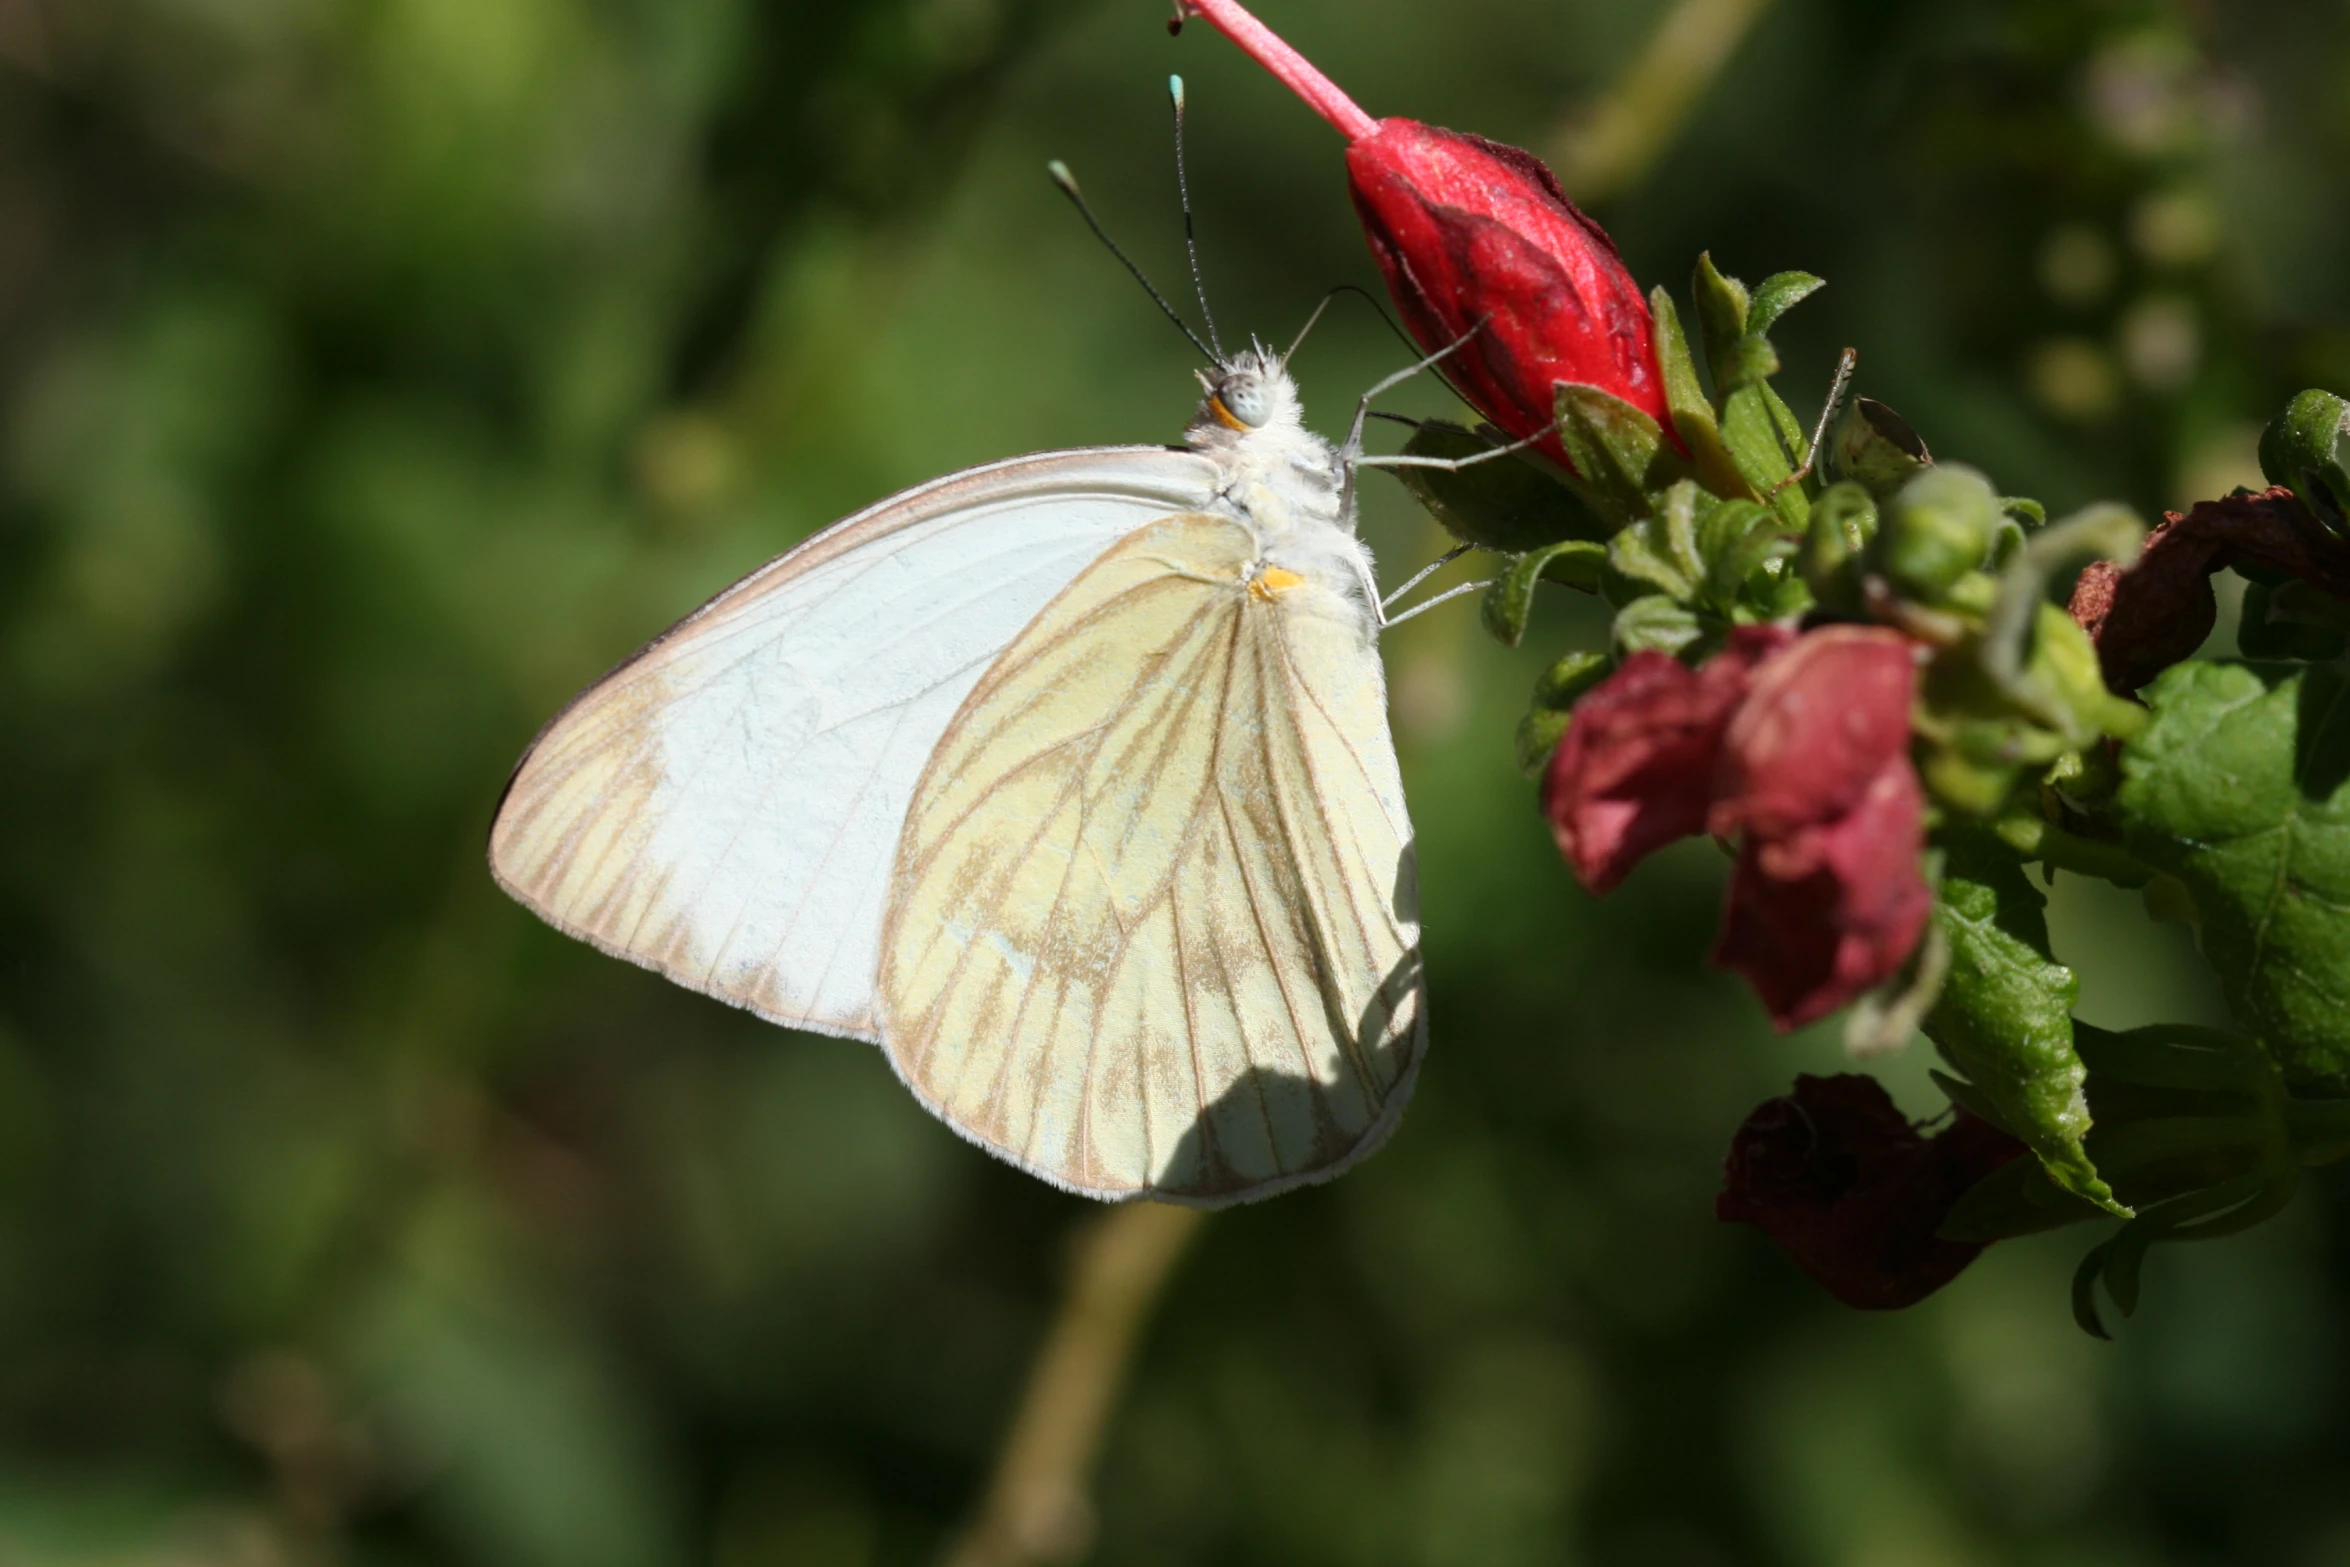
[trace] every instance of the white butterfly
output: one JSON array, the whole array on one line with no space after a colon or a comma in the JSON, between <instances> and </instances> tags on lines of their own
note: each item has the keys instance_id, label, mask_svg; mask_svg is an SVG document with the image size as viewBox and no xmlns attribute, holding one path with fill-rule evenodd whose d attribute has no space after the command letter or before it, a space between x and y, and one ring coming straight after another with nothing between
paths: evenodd
<instances>
[{"instance_id":1,"label":"white butterfly","mask_svg":"<svg viewBox=\"0 0 2350 1567\"><path fill-rule=\"evenodd\" d=\"M1355 536L1349 454L1307 431L1283 360L1259 348L1225 362L1186 433L1188 449L1113 447L1042 454L971 469L897 495L822 532L720 594L582 694L543 731L516 769L492 829L490 863L501 886L559 929L776 1023L874 1041L924 1106L987 1151L1082 1195L1220 1205L1335 1176L1386 1139L1411 1092L1426 1042L1413 841L1386 716L1371 558Z\"/></svg>"}]
</instances>

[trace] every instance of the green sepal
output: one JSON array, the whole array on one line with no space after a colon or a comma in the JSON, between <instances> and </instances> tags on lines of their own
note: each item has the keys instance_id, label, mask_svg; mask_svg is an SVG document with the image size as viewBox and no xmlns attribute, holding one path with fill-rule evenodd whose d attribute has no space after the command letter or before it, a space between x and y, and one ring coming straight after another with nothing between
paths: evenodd
<instances>
[{"instance_id":1,"label":"green sepal","mask_svg":"<svg viewBox=\"0 0 2350 1567\"><path fill-rule=\"evenodd\" d=\"M1692 296L1703 346L1718 390L1725 395L1731 385L1727 369L1736 362L1739 346L1747 336L1751 297L1744 285L1720 272L1708 252L1700 255L1692 279Z\"/></svg>"},{"instance_id":2,"label":"green sepal","mask_svg":"<svg viewBox=\"0 0 2350 1567\"><path fill-rule=\"evenodd\" d=\"M2265 430L2258 445L2262 471L2272 484L2288 486L2339 532L2344 530L2350 497L2350 402L2318 388L2300 392Z\"/></svg>"},{"instance_id":3,"label":"green sepal","mask_svg":"<svg viewBox=\"0 0 2350 1567\"><path fill-rule=\"evenodd\" d=\"M1849 403L1835 425L1828 443L1839 475L1861 485L1883 501L1934 462L1921 437L1890 407L1873 399L1858 396Z\"/></svg>"},{"instance_id":4,"label":"green sepal","mask_svg":"<svg viewBox=\"0 0 2350 1567\"><path fill-rule=\"evenodd\" d=\"M1564 655L1536 678L1529 710L1521 719L1515 735L1519 765L1528 778L1539 777L1569 724L1572 705L1614 671L1615 661L1603 653L1580 651Z\"/></svg>"},{"instance_id":5,"label":"green sepal","mask_svg":"<svg viewBox=\"0 0 2350 1567\"><path fill-rule=\"evenodd\" d=\"M1831 485L1814 501L1806 533L1798 556L1800 572L1818 602L1843 614L1860 614L1864 608L1860 563L1878 529L1879 517L1875 501L1862 486L1846 481Z\"/></svg>"},{"instance_id":6,"label":"green sepal","mask_svg":"<svg viewBox=\"0 0 2350 1567\"><path fill-rule=\"evenodd\" d=\"M1676 656L1705 636L1705 627L1695 613L1663 595L1653 594L1635 599L1620 609L1611 628L1611 641L1624 655L1641 651L1654 651Z\"/></svg>"},{"instance_id":7,"label":"green sepal","mask_svg":"<svg viewBox=\"0 0 2350 1567\"><path fill-rule=\"evenodd\" d=\"M1800 530L1808 525L1809 500L1800 484L1781 484L1801 465L1807 450L1807 435L1794 413L1769 385L1757 379L1726 393L1723 406L1722 435L1736 465L1758 495L1767 496L1790 530Z\"/></svg>"},{"instance_id":8,"label":"green sepal","mask_svg":"<svg viewBox=\"0 0 2350 1567\"><path fill-rule=\"evenodd\" d=\"M1659 285L1650 295L1656 342L1670 419L1697 477L1714 494L1727 498L1757 498L1724 445L1713 405L1706 396L1670 293Z\"/></svg>"},{"instance_id":9,"label":"green sepal","mask_svg":"<svg viewBox=\"0 0 2350 1567\"><path fill-rule=\"evenodd\" d=\"M1777 585L1774 579L1756 580L1772 562L1793 555L1797 543L1781 531L1776 513L1756 501L1722 501L1705 514L1698 525L1698 549L1707 566L1699 594L1705 606L1727 619L1747 618L1759 614L1767 616L1777 607L1761 595Z\"/></svg>"},{"instance_id":10,"label":"green sepal","mask_svg":"<svg viewBox=\"0 0 2350 1567\"><path fill-rule=\"evenodd\" d=\"M2350 677L2332 667L2193 661L2167 669L2145 692L2151 722L2122 749L2123 782L2114 799L2131 853L2181 883L2197 916L2197 932L2239 1023L2266 1047L2292 1083L2334 1090L2350 1081L2350 948Z\"/></svg>"},{"instance_id":11,"label":"green sepal","mask_svg":"<svg viewBox=\"0 0 2350 1567\"><path fill-rule=\"evenodd\" d=\"M2107 691L2093 643L2071 615L2046 596L2051 580L2085 560L2135 561L2144 536L2143 523L2126 507L2108 502L2093 504L2032 535L1999 577L1979 645L1979 669L2012 710L2081 747L2106 734L2123 739L2143 726L2143 709ZM1939 481L1956 467L1922 474L1912 487Z\"/></svg>"},{"instance_id":12,"label":"green sepal","mask_svg":"<svg viewBox=\"0 0 2350 1567\"><path fill-rule=\"evenodd\" d=\"M1585 694L1612 673L1616 662L1605 654L1593 651L1575 651L1564 655L1538 676L1533 688L1531 703L1536 708L1561 711L1568 710Z\"/></svg>"},{"instance_id":13,"label":"green sepal","mask_svg":"<svg viewBox=\"0 0 2350 1567\"><path fill-rule=\"evenodd\" d=\"M1586 540L1564 540L1521 555L1486 591L1481 601L1481 620L1486 630L1504 646L1514 648L1522 641L1537 587L1544 579L1587 591L1596 591L1608 552L1605 546Z\"/></svg>"},{"instance_id":14,"label":"green sepal","mask_svg":"<svg viewBox=\"0 0 2350 1567\"><path fill-rule=\"evenodd\" d=\"M1943 992L1921 1026L1947 1062L1966 1079L1976 1098L1969 1106L2027 1144L2058 1186L2114 1214L2128 1215L2100 1175L2084 1144L2092 1123L2085 1089L2086 1071L2075 1049L2071 1011L2078 987L2073 972L2050 957L2043 898L2006 847L1975 832L1951 833L1933 917L1950 945L1950 968Z\"/></svg>"},{"instance_id":15,"label":"green sepal","mask_svg":"<svg viewBox=\"0 0 2350 1567\"><path fill-rule=\"evenodd\" d=\"M1387 468L1452 536L1466 543L1505 554L1520 554L1565 539L1603 540L1611 531L1555 473L1515 454L1488 459L1458 470L1413 466ZM1481 434L1444 421L1424 422L1402 448L1406 455L1457 460L1492 451L1496 443Z\"/></svg>"},{"instance_id":16,"label":"green sepal","mask_svg":"<svg viewBox=\"0 0 2350 1567\"><path fill-rule=\"evenodd\" d=\"M1787 311L1825 286L1825 280L1815 275L1797 271L1784 271L1767 277L1751 291L1744 329L1747 335L1765 335Z\"/></svg>"},{"instance_id":17,"label":"green sepal","mask_svg":"<svg viewBox=\"0 0 2350 1567\"><path fill-rule=\"evenodd\" d=\"M1538 779L1543 775L1558 744L1571 722L1571 713L1564 711L1536 707L1521 716L1513 737L1517 761L1523 775L1529 779Z\"/></svg>"},{"instance_id":18,"label":"green sepal","mask_svg":"<svg viewBox=\"0 0 2350 1567\"><path fill-rule=\"evenodd\" d=\"M1621 605L1652 592L1660 592L1681 605L1692 603L1707 575L1708 563L1697 530L1698 488L1693 481L1683 480L1668 488L1652 514L1619 530L1608 544L1606 590L1611 601Z\"/></svg>"},{"instance_id":19,"label":"green sepal","mask_svg":"<svg viewBox=\"0 0 2350 1567\"><path fill-rule=\"evenodd\" d=\"M1653 513L1656 496L1682 477L1686 467L1653 418L1626 401L1591 385L1561 384L1555 392L1559 439L1591 503L1611 524L1619 526Z\"/></svg>"}]
</instances>

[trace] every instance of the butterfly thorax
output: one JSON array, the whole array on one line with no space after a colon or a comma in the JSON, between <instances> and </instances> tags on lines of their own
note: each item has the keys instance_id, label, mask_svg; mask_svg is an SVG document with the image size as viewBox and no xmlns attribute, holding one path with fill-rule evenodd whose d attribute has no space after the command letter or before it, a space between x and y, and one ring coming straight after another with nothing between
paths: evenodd
<instances>
[{"instance_id":1,"label":"butterfly thorax","mask_svg":"<svg viewBox=\"0 0 2350 1567\"><path fill-rule=\"evenodd\" d=\"M1342 459L1334 446L1305 427L1296 387L1278 356L1259 347L1236 354L1215 377L1200 375L1207 394L1186 431L1186 443L1223 470L1218 496L1259 538L1265 563L1341 594L1363 613L1367 629L1376 623L1369 606L1369 557L1357 538L1347 499Z\"/></svg>"}]
</instances>

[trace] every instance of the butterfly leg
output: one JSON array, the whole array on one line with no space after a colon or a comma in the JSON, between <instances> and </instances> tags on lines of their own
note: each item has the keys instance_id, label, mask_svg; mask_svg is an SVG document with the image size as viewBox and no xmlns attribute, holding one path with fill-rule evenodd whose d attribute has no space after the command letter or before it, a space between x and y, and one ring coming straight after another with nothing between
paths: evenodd
<instances>
[{"instance_id":1,"label":"butterfly leg","mask_svg":"<svg viewBox=\"0 0 2350 1567\"><path fill-rule=\"evenodd\" d=\"M1413 364L1378 381L1361 396L1345 445L1342 450L1349 467L1362 455L1362 435L1374 399L1386 391L1429 369L1467 344L1486 323L1487 317L1482 317L1451 343Z\"/></svg>"},{"instance_id":2,"label":"butterfly leg","mask_svg":"<svg viewBox=\"0 0 2350 1567\"><path fill-rule=\"evenodd\" d=\"M1383 614L1385 609L1429 577L1471 550L1475 546L1464 543L1455 546L1411 576L1407 581L1380 600L1380 608Z\"/></svg>"},{"instance_id":3,"label":"butterfly leg","mask_svg":"<svg viewBox=\"0 0 2350 1567\"><path fill-rule=\"evenodd\" d=\"M1858 351L1848 346L1840 356L1837 369L1803 463L1779 481L1766 496L1766 500L1774 499L1780 491L1807 478L1812 472L1830 423L1856 369Z\"/></svg>"}]
</instances>

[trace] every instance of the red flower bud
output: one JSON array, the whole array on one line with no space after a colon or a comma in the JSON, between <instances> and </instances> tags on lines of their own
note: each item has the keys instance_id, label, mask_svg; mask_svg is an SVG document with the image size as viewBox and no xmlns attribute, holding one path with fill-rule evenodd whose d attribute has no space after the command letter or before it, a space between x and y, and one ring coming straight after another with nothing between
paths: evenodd
<instances>
[{"instance_id":1,"label":"red flower bud","mask_svg":"<svg viewBox=\"0 0 2350 1567\"><path fill-rule=\"evenodd\" d=\"M1350 186L1369 243L1408 329L1431 354L1467 337L1465 344L1444 361L1444 369L1471 403L1502 429L1521 439L1553 425L1558 384L1593 385L1640 408L1670 430L1649 305L1606 233L1569 201L1546 165L1520 149L1404 119L1387 119L1347 149ZM1562 463L1566 456L1554 436L1539 448Z\"/></svg>"},{"instance_id":2,"label":"red flower bud","mask_svg":"<svg viewBox=\"0 0 2350 1567\"><path fill-rule=\"evenodd\" d=\"M1739 627L1726 650L1696 672L1663 653L1635 652L1614 675L1580 699L1546 773L1542 802L1562 854L1590 891L1610 891L1639 860L1668 842L1703 830L1711 806L1718 748L1756 665L1795 639L1780 627Z\"/></svg>"},{"instance_id":3,"label":"red flower bud","mask_svg":"<svg viewBox=\"0 0 2350 1567\"><path fill-rule=\"evenodd\" d=\"M1554 425L1556 386L1583 383L1611 393L1654 417L1673 441L1648 303L1606 234L1568 199L1548 167L1521 149L1403 119L1375 120L1234 0L1178 0L1178 14L1204 16L1349 138L1349 184L1371 248L1412 336L1431 354L1468 339L1444 361L1445 373L1489 420L1515 437L1530 438ZM1538 448L1565 465L1565 451L1554 435Z\"/></svg>"},{"instance_id":4,"label":"red flower bud","mask_svg":"<svg viewBox=\"0 0 2350 1567\"><path fill-rule=\"evenodd\" d=\"M1961 1108L1950 1126L1929 1139L1907 1120L1873 1077L1848 1074L1831 1077L1798 1076L1792 1095L1765 1102L1739 1128L1725 1164L1725 1188L1716 1201L1717 1218L1761 1228L1811 1277L1847 1306L1887 1310L1912 1304L1949 1282L1982 1251L1982 1245L1944 1240L1937 1233L1959 1198L1980 1179L2027 1151L2022 1143Z\"/></svg>"}]
</instances>

